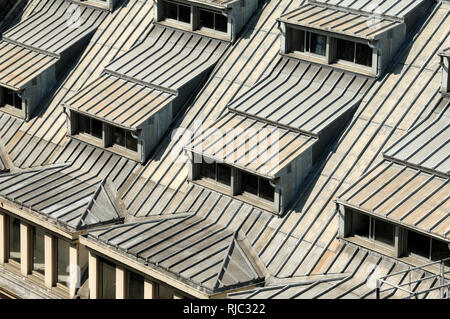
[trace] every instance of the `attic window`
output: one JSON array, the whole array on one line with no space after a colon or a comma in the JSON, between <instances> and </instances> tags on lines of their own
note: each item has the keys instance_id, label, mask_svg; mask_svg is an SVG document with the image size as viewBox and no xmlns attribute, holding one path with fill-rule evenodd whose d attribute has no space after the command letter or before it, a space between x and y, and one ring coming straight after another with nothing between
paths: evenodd
<instances>
[{"instance_id":1,"label":"attic window","mask_svg":"<svg viewBox=\"0 0 450 319\"><path fill-rule=\"evenodd\" d=\"M113 144L127 149L132 151L137 152L137 138L133 136L131 132L115 126L112 126L112 131L113 139L112 137Z\"/></svg>"},{"instance_id":2,"label":"attic window","mask_svg":"<svg viewBox=\"0 0 450 319\"><path fill-rule=\"evenodd\" d=\"M450 251L448 245L444 242L431 238L422 234L412 231L408 231L407 240L407 249L410 254L427 259L429 261L436 261L444 259L450 257ZM445 263L450 266L450 260Z\"/></svg>"},{"instance_id":3,"label":"attic window","mask_svg":"<svg viewBox=\"0 0 450 319\"><path fill-rule=\"evenodd\" d=\"M0 93L0 106L2 107L9 106L7 107L12 107L16 109L22 110L22 100L18 92L5 88L0 88L1 92Z\"/></svg>"},{"instance_id":4,"label":"attic window","mask_svg":"<svg viewBox=\"0 0 450 319\"><path fill-rule=\"evenodd\" d=\"M165 2L166 10L166 18L189 24L191 23L191 7L189 6L174 2L168 1Z\"/></svg>"},{"instance_id":5,"label":"attic window","mask_svg":"<svg viewBox=\"0 0 450 319\"><path fill-rule=\"evenodd\" d=\"M274 194L275 190L273 186L271 185L269 180L258 176L253 174L242 171L241 174L241 180L242 184L241 189L243 194L247 193L258 197L265 200L273 202L274 200Z\"/></svg>"},{"instance_id":6,"label":"attic window","mask_svg":"<svg viewBox=\"0 0 450 319\"><path fill-rule=\"evenodd\" d=\"M199 9L199 20L200 28L205 28L210 29L221 32L226 33L228 29L228 18L219 12L210 11L210 10Z\"/></svg>"},{"instance_id":7,"label":"attic window","mask_svg":"<svg viewBox=\"0 0 450 319\"><path fill-rule=\"evenodd\" d=\"M392 224L361 213L353 212L352 215L352 234L378 243L392 247L394 246L394 236L395 226Z\"/></svg>"},{"instance_id":8,"label":"attic window","mask_svg":"<svg viewBox=\"0 0 450 319\"><path fill-rule=\"evenodd\" d=\"M201 178L209 180L213 182L228 186L231 186L231 167L221 163L208 163L204 161L200 164L200 171L199 173Z\"/></svg>"},{"instance_id":9,"label":"attic window","mask_svg":"<svg viewBox=\"0 0 450 319\"><path fill-rule=\"evenodd\" d=\"M373 66L372 65L372 49L368 45L360 43L342 39L336 39L336 56L338 61L340 60L349 62L369 67Z\"/></svg>"},{"instance_id":10,"label":"attic window","mask_svg":"<svg viewBox=\"0 0 450 319\"><path fill-rule=\"evenodd\" d=\"M326 40L327 42L326 36L320 35L319 34L307 31L295 29L289 29L290 36L289 38L291 51L294 52L309 53L316 54L322 56L326 56Z\"/></svg>"},{"instance_id":11,"label":"attic window","mask_svg":"<svg viewBox=\"0 0 450 319\"><path fill-rule=\"evenodd\" d=\"M103 129L102 126L102 122L92 118L79 114L78 117L78 133L83 134L89 135L95 138L102 139L102 133Z\"/></svg>"}]
</instances>

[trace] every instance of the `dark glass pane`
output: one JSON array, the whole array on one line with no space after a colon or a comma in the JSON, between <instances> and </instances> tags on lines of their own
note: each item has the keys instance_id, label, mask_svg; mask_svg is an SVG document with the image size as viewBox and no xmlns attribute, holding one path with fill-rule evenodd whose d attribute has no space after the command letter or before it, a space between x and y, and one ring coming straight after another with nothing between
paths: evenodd
<instances>
[{"instance_id":1,"label":"dark glass pane","mask_svg":"<svg viewBox=\"0 0 450 319\"><path fill-rule=\"evenodd\" d=\"M214 13L210 11L206 11L201 9L199 10L200 26L200 27L204 27L212 29L214 28Z\"/></svg>"},{"instance_id":2,"label":"dark glass pane","mask_svg":"<svg viewBox=\"0 0 450 319\"><path fill-rule=\"evenodd\" d=\"M133 151L137 152L137 139L132 136L130 132L126 132L126 148Z\"/></svg>"},{"instance_id":3,"label":"dark glass pane","mask_svg":"<svg viewBox=\"0 0 450 319\"><path fill-rule=\"evenodd\" d=\"M209 164L204 161L199 165L201 165L201 169L200 173L202 177L210 178L215 180L216 174L216 165L215 163Z\"/></svg>"},{"instance_id":4,"label":"dark glass pane","mask_svg":"<svg viewBox=\"0 0 450 319\"><path fill-rule=\"evenodd\" d=\"M295 30L291 29L291 35L292 33L291 40L291 50L294 51L304 52L305 42L305 32L300 30Z\"/></svg>"},{"instance_id":5,"label":"dark glass pane","mask_svg":"<svg viewBox=\"0 0 450 319\"><path fill-rule=\"evenodd\" d=\"M32 241L33 245L33 270L41 274L45 274L45 261L44 246L45 248L44 239L44 233L41 229L34 227L33 228L33 233L32 231L33 237Z\"/></svg>"},{"instance_id":6,"label":"dark glass pane","mask_svg":"<svg viewBox=\"0 0 450 319\"><path fill-rule=\"evenodd\" d=\"M305 40L304 51L306 52L310 52L310 41L311 33L309 32L305 32Z\"/></svg>"},{"instance_id":7,"label":"dark glass pane","mask_svg":"<svg viewBox=\"0 0 450 319\"><path fill-rule=\"evenodd\" d=\"M79 133L82 133L91 134L90 123L90 119L87 117L83 115L79 114L78 117L78 129Z\"/></svg>"},{"instance_id":8,"label":"dark glass pane","mask_svg":"<svg viewBox=\"0 0 450 319\"><path fill-rule=\"evenodd\" d=\"M97 138L102 139L102 122L95 119L91 119L91 134L92 136Z\"/></svg>"},{"instance_id":9,"label":"dark glass pane","mask_svg":"<svg viewBox=\"0 0 450 319\"><path fill-rule=\"evenodd\" d=\"M337 39L337 58L340 59L351 62L354 62L355 58L355 51L354 53L355 48L355 44L354 42L341 39Z\"/></svg>"},{"instance_id":10,"label":"dark glass pane","mask_svg":"<svg viewBox=\"0 0 450 319\"><path fill-rule=\"evenodd\" d=\"M431 259L434 261L442 260L450 257L450 250L448 244L444 242L434 239L432 239L432 244ZM450 264L450 260L446 262L446 264Z\"/></svg>"},{"instance_id":11,"label":"dark glass pane","mask_svg":"<svg viewBox=\"0 0 450 319\"><path fill-rule=\"evenodd\" d=\"M353 233L356 235L364 237L369 238L370 217L367 215L359 213L353 212L352 211L353 217L352 215L353 225Z\"/></svg>"},{"instance_id":12,"label":"dark glass pane","mask_svg":"<svg viewBox=\"0 0 450 319\"><path fill-rule=\"evenodd\" d=\"M313 33L311 33L311 51L309 52L324 56L326 55L326 37Z\"/></svg>"},{"instance_id":13,"label":"dark glass pane","mask_svg":"<svg viewBox=\"0 0 450 319\"><path fill-rule=\"evenodd\" d=\"M166 2L167 16L167 18L173 19L177 20L177 4L170 2Z\"/></svg>"},{"instance_id":14,"label":"dark glass pane","mask_svg":"<svg viewBox=\"0 0 450 319\"><path fill-rule=\"evenodd\" d=\"M112 264L103 260L102 262L101 260L101 268L100 266L101 274L101 285L102 299L115 299L116 297L116 269L115 265Z\"/></svg>"},{"instance_id":15,"label":"dark glass pane","mask_svg":"<svg viewBox=\"0 0 450 319\"><path fill-rule=\"evenodd\" d=\"M430 238L428 237L413 231L408 231L408 244L407 244L409 252L426 258L429 259L430 257Z\"/></svg>"},{"instance_id":16,"label":"dark glass pane","mask_svg":"<svg viewBox=\"0 0 450 319\"><path fill-rule=\"evenodd\" d=\"M258 177L255 175L243 172L242 173L242 189L244 192L248 192L253 194L258 195Z\"/></svg>"},{"instance_id":17,"label":"dark glass pane","mask_svg":"<svg viewBox=\"0 0 450 319\"><path fill-rule=\"evenodd\" d=\"M173 299L174 292L173 289L167 286L161 284L160 286L159 284L159 292L158 299Z\"/></svg>"},{"instance_id":18,"label":"dark glass pane","mask_svg":"<svg viewBox=\"0 0 450 319\"><path fill-rule=\"evenodd\" d=\"M179 21L187 23L190 23L191 19L191 7L189 6L179 5Z\"/></svg>"},{"instance_id":19,"label":"dark glass pane","mask_svg":"<svg viewBox=\"0 0 450 319\"><path fill-rule=\"evenodd\" d=\"M215 17L215 30L222 32L227 32L227 24L228 22L227 17L221 14L217 14L216 12Z\"/></svg>"},{"instance_id":20,"label":"dark glass pane","mask_svg":"<svg viewBox=\"0 0 450 319\"><path fill-rule=\"evenodd\" d=\"M20 220L16 218L12 217L10 217L9 239L9 258L12 260L20 263Z\"/></svg>"},{"instance_id":21,"label":"dark glass pane","mask_svg":"<svg viewBox=\"0 0 450 319\"><path fill-rule=\"evenodd\" d=\"M394 245L394 225L380 220L375 219L375 240L382 242L389 245Z\"/></svg>"},{"instance_id":22,"label":"dark glass pane","mask_svg":"<svg viewBox=\"0 0 450 319\"><path fill-rule=\"evenodd\" d=\"M125 146L125 130L122 129L114 126L112 126L113 134L113 144L114 144L126 147Z\"/></svg>"},{"instance_id":23,"label":"dark glass pane","mask_svg":"<svg viewBox=\"0 0 450 319\"><path fill-rule=\"evenodd\" d=\"M356 63L370 67L372 66L372 50L369 46L364 44L356 43Z\"/></svg>"},{"instance_id":24,"label":"dark glass pane","mask_svg":"<svg viewBox=\"0 0 450 319\"><path fill-rule=\"evenodd\" d=\"M68 283L69 275L69 243L63 240L59 239L57 239L57 282L59 283L66 284Z\"/></svg>"},{"instance_id":25,"label":"dark glass pane","mask_svg":"<svg viewBox=\"0 0 450 319\"><path fill-rule=\"evenodd\" d=\"M14 92L10 90L6 89L4 90L5 94L5 103L11 106L15 105L14 104Z\"/></svg>"},{"instance_id":26,"label":"dark glass pane","mask_svg":"<svg viewBox=\"0 0 450 319\"><path fill-rule=\"evenodd\" d=\"M22 109L22 100L19 96L17 92L16 94L14 91L13 95L14 99L14 103L13 106L18 109Z\"/></svg>"},{"instance_id":27,"label":"dark glass pane","mask_svg":"<svg viewBox=\"0 0 450 319\"><path fill-rule=\"evenodd\" d=\"M144 299L144 277L137 274L133 272L128 272L128 291L127 298L130 299Z\"/></svg>"},{"instance_id":28,"label":"dark glass pane","mask_svg":"<svg viewBox=\"0 0 450 319\"><path fill-rule=\"evenodd\" d=\"M269 180L268 180L261 178L259 180L259 196L265 200L274 201L274 187L271 186Z\"/></svg>"},{"instance_id":29,"label":"dark glass pane","mask_svg":"<svg viewBox=\"0 0 450 319\"><path fill-rule=\"evenodd\" d=\"M221 164L217 164L217 181L223 184L230 186L231 184L231 167Z\"/></svg>"}]
</instances>

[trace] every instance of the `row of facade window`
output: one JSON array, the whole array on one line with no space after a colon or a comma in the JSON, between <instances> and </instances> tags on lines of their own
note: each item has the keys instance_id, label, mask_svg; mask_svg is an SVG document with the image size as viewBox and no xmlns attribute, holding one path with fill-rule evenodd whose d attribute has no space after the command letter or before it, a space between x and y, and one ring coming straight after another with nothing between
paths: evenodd
<instances>
[{"instance_id":1,"label":"row of facade window","mask_svg":"<svg viewBox=\"0 0 450 319\"><path fill-rule=\"evenodd\" d=\"M116 299L116 265L108 260L99 257L99 274L98 278L99 290L99 299ZM145 277L129 270L126 270L125 285L125 299L144 299L144 289ZM173 299L175 291L172 288L162 284L153 284L158 287L154 291L154 299Z\"/></svg>"},{"instance_id":2,"label":"row of facade window","mask_svg":"<svg viewBox=\"0 0 450 319\"><path fill-rule=\"evenodd\" d=\"M17 109L22 110L22 99L19 94L19 93L10 89L2 87L0 87L0 107L11 107Z\"/></svg>"},{"instance_id":3,"label":"row of facade window","mask_svg":"<svg viewBox=\"0 0 450 319\"><path fill-rule=\"evenodd\" d=\"M161 8L164 20L171 20L185 24L189 24L193 30L202 29L204 28L224 33L228 33L228 18L220 12L179 3L171 1L161 1L160 10ZM196 21L194 24L193 16Z\"/></svg>"},{"instance_id":4,"label":"row of facade window","mask_svg":"<svg viewBox=\"0 0 450 319\"><path fill-rule=\"evenodd\" d=\"M45 231L39 227L28 225L29 229L29 243L30 251L25 252L31 259L31 272L45 276ZM6 238L6 260L20 266L22 253L21 250L21 221L17 218L7 215L6 218L6 234L0 234ZM53 253L55 266L55 282L63 285L67 285L69 277L69 251L70 243L58 237L54 237L55 241L54 249Z\"/></svg>"},{"instance_id":5,"label":"row of facade window","mask_svg":"<svg viewBox=\"0 0 450 319\"><path fill-rule=\"evenodd\" d=\"M236 169L235 171L237 175L236 178L239 182L238 189L233 195L241 194L254 196L265 201L272 202L274 201L274 196L275 190L268 179L263 178L257 175L249 173L245 171ZM231 167L225 164L216 162L210 163L203 161L199 164L199 176L198 178L213 182L231 189L231 179L233 171Z\"/></svg>"},{"instance_id":6,"label":"row of facade window","mask_svg":"<svg viewBox=\"0 0 450 319\"><path fill-rule=\"evenodd\" d=\"M330 54L334 51L334 55L331 59L332 62L346 62L367 67L372 67L373 51L371 47L366 44L328 36L300 29L288 28L287 30L288 52L298 53L305 53L317 55L323 57L327 56L327 40L330 44Z\"/></svg>"},{"instance_id":7,"label":"row of facade window","mask_svg":"<svg viewBox=\"0 0 450 319\"><path fill-rule=\"evenodd\" d=\"M392 249L395 245L395 231L396 225L370 216L362 213L352 211L352 230L350 235L356 236L365 239ZM427 236L414 231L405 229L406 245L402 258L410 255L426 259L429 261L438 261L450 257L450 252L448 244L444 242ZM445 263L450 266L450 260Z\"/></svg>"},{"instance_id":8,"label":"row of facade window","mask_svg":"<svg viewBox=\"0 0 450 319\"><path fill-rule=\"evenodd\" d=\"M138 139L134 136L132 132L116 126L108 124L98 120L78 113L74 113L74 118L77 128L75 134L87 135L96 139L101 140L106 147L113 146L118 146L125 149L130 151L137 152L138 150Z\"/></svg>"}]
</instances>

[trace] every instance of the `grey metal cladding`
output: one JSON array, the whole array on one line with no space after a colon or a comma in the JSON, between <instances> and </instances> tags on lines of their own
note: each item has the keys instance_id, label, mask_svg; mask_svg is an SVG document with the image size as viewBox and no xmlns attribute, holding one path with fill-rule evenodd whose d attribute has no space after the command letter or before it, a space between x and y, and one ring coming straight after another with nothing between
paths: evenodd
<instances>
[{"instance_id":1,"label":"grey metal cladding","mask_svg":"<svg viewBox=\"0 0 450 319\"><path fill-rule=\"evenodd\" d=\"M450 237L449 223L450 219L450 179L386 160L379 164L361 178L338 197L338 202L355 209L364 211L390 221L410 227L448 241Z\"/></svg>"},{"instance_id":2,"label":"grey metal cladding","mask_svg":"<svg viewBox=\"0 0 450 319\"><path fill-rule=\"evenodd\" d=\"M424 122L416 126L385 151L384 156L397 160L409 165L434 171L443 173L450 177L450 99L443 99L441 103L443 109L439 115L433 120Z\"/></svg>"},{"instance_id":3,"label":"grey metal cladding","mask_svg":"<svg viewBox=\"0 0 450 319\"><path fill-rule=\"evenodd\" d=\"M5 41L0 41L0 85L6 86L18 90L22 88L33 79L37 76L56 63L58 59L52 56L25 48L15 44L9 43Z\"/></svg>"},{"instance_id":4,"label":"grey metal cladding","mask_svg":"<svg viewBox=\"0 0 450 319\"><path fill-rule=\"evenodd\" d=\"M237 114L227 113L209 129L195 137L186 145L186 149L206 156L257 174L274 178L279 171L316 142L316 138L302 134L298 132L282 128Z\"/></svg>"},{"instance_id":5,"label":"grey metal cladding","mask_svg":"<svg viewBox=\"0 0 450 319\"><path fill-rule=\"evenodd\" d=\"M115 60L106 67L106 72L112 73L153 86L171 91L176 91L181 87L212 66L216 63L228 45L226 42L200 36L187 32L159 26L155 26L146 40Z\"/></svg>"},{"instance_id":6,"label":"grey metal cladding","mask_svg":"<svg viewBox=\"0 0 450 319\"><path fill-rule=\"evenodd\" d=\"M165 216L149 217L144 221L119 225L90 231L89 237L113 246L146 262L156 265L205 289L210 293L218 292L244 284L254 283L262 280L260 272L253 267L237 238L235 233L203 217L191 214L163 215Z\"/></svg>"},{"instance_id":7,"label":"grey metal cladding","mask_svg":"<svg viewBox=\"0 0 450 319\"><path fill-rule=\"evenodd\" d=\"M137 129L144 122L154 114L170 103L175 99L175 95L155 89L151 88L107 74L103 74L102 76L83 89L79 91L68 100L65 103L70 109L113 124L130 129Z\"/></svg>"},{"instance_id":8,"label":"grey metal cladding","mask_svg":"<svg viewBox=\"0 0 450 319\"><path fill-rule=\"evenodd\" d=\"M82 229L92 226L120 220L117 210L113 203L115 199L113 194L104 186L105 181L98 180L79 172L77 168L66 164L55 164L47 166L20 170L0 175L0 196L4 198L29 209L45 218L52 219L73 231Z\"/></svg>"},{"instance_id":9,"label":"grey metal cladding","mask_svg":"<svg viewBox=\"0 0 450 319\"><path fill-rule=\"evenodd\" d=\"M327 8L320 5L311 4L307 4L286 14L281 16L280 20L288 23L322 30L330 32L344 34L349 36L372 40L377 39L379 35L384 33L400 25L400 22L391 20L386 18L375 19L368 14L362 14L350 13L347 11L331 8Z\"/></svg>"},{"instance_id":10,"label":"grey metal cladding","mask_svg":"<svg viewBox=\"0 0 450 319\"><path fill-rule=\"evenodd\" d=\"M50 53L59 56L63 52L68 49L81 39L95 30L104 19L108 13L102 10L96 10L92 8L83 6L71 6L72 2L59 0L51 0L48 7L37 12L4 33L3 38L8 41L18 43Z\"/></svg>"},{"instance_id":11,"label":"grey metal cladding","mask_svg":"<svg viewBox=\"0 0 450 319\"><path fill-rule=\"evenodd\" d=\"M381 15L385 15L394 17L399 18L403 18L416 8L418 6L422 4L425 0L399 0L395 1L387 0L314 0L313 2L338 6L369 13L375 13Z\"/></svg>"},{"instance_id":12,"label":"grey metal cladding","mask_svg":"<svg viewBox=\"0 0 450 319\"><path fill-rule=\"evenodd\" d=\"M228 105L229 109L249 116L265 120L313 135L318 137L324 129L358 104L361 100L363 95L373 82L369 78L293 59L283 57L269 75Z\"/></svg>"}]
</instances>

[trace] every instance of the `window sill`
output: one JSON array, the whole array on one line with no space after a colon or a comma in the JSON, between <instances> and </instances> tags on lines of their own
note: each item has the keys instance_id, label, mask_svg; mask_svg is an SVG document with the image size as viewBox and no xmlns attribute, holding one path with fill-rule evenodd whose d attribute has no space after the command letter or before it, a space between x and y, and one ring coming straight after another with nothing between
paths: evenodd
<instances>
[{"instance_id":1,"label":"window sill","mask_svg":"<svg viewBox=\"0 0 450 319\"><path fill-rule=\"evenodd\" d=\"M1 107L0 106L0 111L21 119L25 119L25 115L23 111L24 110L21 110L9 105L5 105Z\"/></svg>"},{"instance_id":2,"label":"window sill","mask_svg":"<svg viewBox=\"0 0 450 319\"><path fill-rule=\"evenodd\" d=\"M349 243L380 254L382 255L399 261L414 267L418 267L431 262L431 261L425 258L418 257L414 256L396 257L395 253L394 248L390 249L382 244L378 244L369 240L368 240L353 236L342 238L340 239ZM423 269L435 274L439 274L440 272L439 266L435 265L431 265Z\"/></svg>"},{"instance_id":3,"label":"window sill","mask_svg":"<svg viewBox=\"0 0 450 319\"><path fill-rule=\"evenodd\" d=\"M217 183L203 179L197 179L193 181L189 181L204 187L236 199L242 202L245 202L249 204L277 215L280 215L280 213L274 210L274 206L272 202L267 202L263 199L247 194L231 195L231 187L222 186Z\"/></svg>"}]
</instances>

